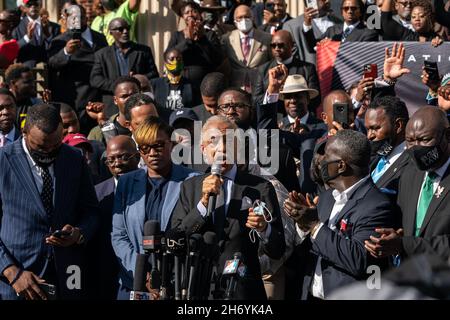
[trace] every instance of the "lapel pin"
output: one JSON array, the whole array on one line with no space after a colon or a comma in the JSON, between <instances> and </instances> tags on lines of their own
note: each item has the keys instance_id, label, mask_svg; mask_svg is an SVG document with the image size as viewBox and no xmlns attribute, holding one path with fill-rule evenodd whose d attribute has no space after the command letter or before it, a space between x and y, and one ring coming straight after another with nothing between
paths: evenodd
<instances>
[{"instance_id":1,"label":"lapel pin","mask_svg":"<svg viewBox=\"0 0 450 320\"><path fill-rule=\"evenodd\" d=\"M442 186L438 186L435 194L436 198L440 198L441 195L444 190L444 187Z\"/></svg>"}]
</instances>

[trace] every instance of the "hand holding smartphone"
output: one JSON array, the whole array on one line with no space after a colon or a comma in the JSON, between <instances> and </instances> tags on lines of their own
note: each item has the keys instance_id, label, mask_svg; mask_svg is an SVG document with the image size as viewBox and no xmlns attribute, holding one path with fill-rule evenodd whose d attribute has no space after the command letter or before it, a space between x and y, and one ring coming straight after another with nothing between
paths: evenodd
<instances>
[{"instance_id":1,"label":"hand holding smartphone","mask_svg":"<svg viewBox=\"0 0 450 320\"><path fill-rule=\"evenodd\" d=\"M429 77L429 80L436 81L440 81L440 78L437 64L436 62L428 61L424 61L424 68L427 73Z\"/></svg>"},{"instance_id":2,"label":"hand holding smartphone","mask_svg":"<svg viewBox=\"0 0 450 320\"><path fill-rule=\"evenodd\" d=\"M371 78L376 79L378 76L377 64L366 64L365 66L364 64L363 74L363 78Z\"/></svg>"},{"instance_id":3,"label":"hand holding smartphone","mask_svg":"<svg viewBox=\"0 0 450 320\"><path fill-rule=\"evenodd\" d=\"M333 119L334 121L339 123L345 129L351 128L350 127L349 114L349 105L346 103L333 103Z\"/></svg>"}]
</instances>

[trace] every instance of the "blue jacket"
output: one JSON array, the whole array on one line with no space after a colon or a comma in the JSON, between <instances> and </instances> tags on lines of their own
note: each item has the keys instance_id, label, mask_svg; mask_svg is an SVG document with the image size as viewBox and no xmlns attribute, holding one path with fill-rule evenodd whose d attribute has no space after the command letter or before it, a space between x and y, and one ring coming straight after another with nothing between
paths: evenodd
<instances>
[{"instance_id":1,"label":"blue jacket","mask_svg":"<svg viewBox=\"0 0 450 320\"><path fill-rule=\"evenodd\" d=\"M81 154L73 148L63 144L54 164L54 172L56 181L54 195L54 206L55 210L52 221L49 221L37 188L24 150L22 146L22 139L18 139L13 143L0 149L0 295L0 299L17 299L16 294L2 275L3 271L12 264L34 273L39 276L44 273L47 265L46 255L49 249L44 240L49 233L50 224L53 230L60 229L66 224L81 228L86 241L90 239L96 230L98 215L98 203L88 168ZM81 266L83 258L83 246L73 246L65 248L54 247L54 255L59 283L55 284L62 290L67 288L66 283L68 276L67 267L75 264ZM69 290L67 294L79 295L78 290ZM61 292L63 299L65 293Z\"/></svg>"},{"instance_id":2,"label":"blue jacket","mask_svg":"<svg viewBox=\"0 0 450 320\"><path fill-rule=\"evenodd\" d=\"M136 258L138 253L143 253L142 242L144 224L146 217L145 211L146 207L147 170L136 170L120 177L115 196L113 213L112 242L113 248L120 264L119 278L122 285L131 289L133 286L133 282ZM173 210L177 202L179 195L181 183L188 178L199 174L190 169L182 166L173 164L172 171L162 211L160 225L163 232L168 226Z\"/></svg>"}]
</instances>

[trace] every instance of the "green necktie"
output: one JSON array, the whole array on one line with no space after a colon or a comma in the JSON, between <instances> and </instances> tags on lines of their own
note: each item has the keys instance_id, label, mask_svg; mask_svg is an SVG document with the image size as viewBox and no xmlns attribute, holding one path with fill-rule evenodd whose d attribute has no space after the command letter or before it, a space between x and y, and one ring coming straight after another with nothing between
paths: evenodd
<instances>
[{"instance_id":1,"label":"green necktie","mask_svg":"<svg viewBox=\"0 0 450 320\"><path fill-rule=\"evenodd\" d=\"M416 230L415 235L419 237L420 230L427 211L432 198L434 193L433 188L433 182L437 176L434 172L429 172L422 187L421 195L419 200L419 204L417 208L416 223Z\"/></svg>"}]
</instances>

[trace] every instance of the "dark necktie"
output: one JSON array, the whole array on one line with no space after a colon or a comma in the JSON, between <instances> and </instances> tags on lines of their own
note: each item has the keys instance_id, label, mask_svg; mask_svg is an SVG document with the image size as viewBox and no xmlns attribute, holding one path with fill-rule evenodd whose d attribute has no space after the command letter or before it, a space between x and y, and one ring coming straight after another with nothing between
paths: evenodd
<instances>
[{"instance_id":1,"label":"dark necktie","mask_svg":"<svg viewBox=\"0 0 450 320\"><path fill-rule=\"evenodd\" d=\"M45 210L50 221L52 217L53 213L53 182L48 167L41 167L42 173L43 184L43 188L41 194L40 194L43 204Z\"/></svg>"}]
</instances>

